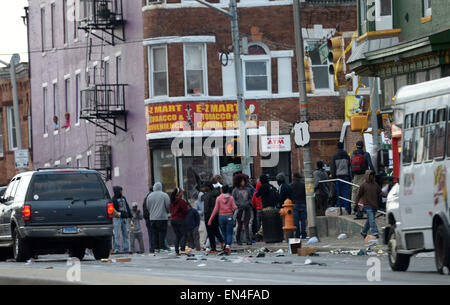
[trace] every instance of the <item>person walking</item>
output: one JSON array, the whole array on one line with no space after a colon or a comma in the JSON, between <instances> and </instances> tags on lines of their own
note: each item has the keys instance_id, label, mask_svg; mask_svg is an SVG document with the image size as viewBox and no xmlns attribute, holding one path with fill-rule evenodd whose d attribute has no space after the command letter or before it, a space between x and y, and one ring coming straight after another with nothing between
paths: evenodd
<instances>
[{"instance_id":1,"label":"person walking","mask_svg":"<svg viewBox=\"0 0 450 305\"><path fill-rule=\"evenodd\" d=\"M295 235L296 239L297 238L307 239L306 226L307 214L306 199L306 195L305 184L302 177L298 172L293 175L293 182L290 186L292 190L292 200L294 205L293 210L293 214L294 224L296 228Z\"/></svg>"},{"instance_id":2,"label":"person walking","mask_svg":"<svg viewBox=\"0 0 450 305\"><path fill-rule=\"evenodd\" d=\"M186 227L187 241L188 247L197 251L201 251L200 242L200 236L199 232L200 220L201 218L198 211L194 208L190 208L186 216Z\"/></svg>"},{"instance_id":3,"label":"person walking","mask_svg":"<svg viewBox=\"0 0 450 305\"><path fill-rule=\"evenodd\" d=\"M223 185L222 189L222 194L217 198L215 207L208 222L209 225L211 225L214 218L218 213L219 217L219 223L222 233L223 231L225 242L225 252L228 256L231 251L231 245L233 241L233 228L234 226L233 215L237 208L233 198L230 193L230 187L227 185Z\"/></svg>"},{"instance_id":4,"label":"person walking","mask_svg":"<svg viewBox=\"0 0 450 305\"><path fill-rule=\"evenodd\" d=\"M364 151L364 145L363 141L357 141L356 148L352 154L351 159L353 178L352 183L360 186L364 183L366 170L376 171L372 162L371 157L369 153ZM359 203L356 200L357 195L360 187L352 186L352 200L355 206Z\"/></svg>"},{"instance_id":5,"label":"person walking","mask_svg":"<svg viewBox=\"0 0 450 305\"><path fill-rule=\"evenodd\" d=\"M365 181L361 185L357 194L356 198L358 205L368 216L368 218L361 232L361 234L365 239L370 229L372 235L379 239L379 233L377 225L375 221L376 211L377 213L379 199L382 197L387 197L387 194L383 193L380 187L375 180L375 171L367 170L365 174Z\"/></svg>"},{"instance_id":6,"label":"person walking","mask_svg":"<svg viewBox=\"0 0 450 305\"><path fill-rule=\"evenodd\" d=\"M170 197L170 204L171 224L175 234L175 251L177 256L181 255L180 254L180 249L184 254L186 245L186 216L190 208L189 204L182 198L183 190L175 188Z\"/></svg>"},{"instance_id":7,"label":"person walking","mask_svg":"<svg viewBox=\"0 0 450 305\"><path fill-rule=\"evenodd\" d=\"M204 182L201 183L199 194L198 192L197 197L194 204L194 207L197 211L200 217L199 231L200 245L201 247L205 247L206 240L207 238L207 234L205 221L204 214L204 200L205 194L203 190L203 186Z\"/></svg>"},{"instance_id":8,"label":"person walking","mask_svg":"<svg viewBox=\"0 0 450 305\"><path fill-rule=\"evenodd\" d=\"M254 208L256 217L254 218L256 228L252 229L255 236L256 241L262 241L262 237L257 233L260 231L262 224L262 202L261 197L257 197L256 195L259 190L261 187L261 183L262 182L258 181L255 188L256 188L256 192L253 194L252 199L252 207Z\"/></svg>"},{"instance_id":9,"label":"person walking","mask_svg":"<svg viewBox=\"0 0 450 305\"><path fill-rule=\"evenodd\" d=\"M122 234L123 252L129 252L130 250L129 246L128 229L129 223L128 221L131 216L131 212L126 199L123 195L123 188L119 186L114 186L113 189L114 195L112 199L113 205L116 212L116 217L113 221L114 247L114 253L119 253L121 244L120 241L120 236Z\"/></svg>"},{"instance_id":10,"label":"person walking","mask_svg":"<svg viewBox=\"0 0 450 305\"><path fill-rule=\"evenodd\" d=\"M149 251L150 253L154 253L155 251L154 238L153 240L151 226L149 215L149 212L147 206L147 199L149 195L153 192L153 187L151 187L149 188L149 192L145 197L143 203L143 217L145 221L149 243Z\"/></svg>"},{"instance_id":11,"label":"person walking","mask_svg":"<svg viewBox=\"0 0 450 305\"><path fill-rule=\"evenodd\" d=\"M337 153L333 156L331 164L331 170L333 179L339 179L350 182L352 179L352 172L350 158L348 154L344 149L344 143L338 141L338 149ZM349 201L342 199L338 197L349 199L349 186L347 183L340 181L336 181L335 186L336 190L337 204L338 207L344 207L349 215L351 214L351 206Z\"/></svg>"},{"instance_id":12,"label":"person walking","mask_svg":"<svg viewBox=\"0 0 450 305\"><path fill-rule=\"evenodd\" d=\"M160 182L156 182L153 187L153 192L148 195L146 202L147 208L149 212L149 217L152 234L153 241L154 245L154 251L158 253L166 250L165 244L165 240L167 232L168 222L168 214L170 211L170 199L168 195L162 191L162 185Z\"/></svg>"},{"instance_id":13,"label":"person walking","mask_svg":"<svg viewBox=\"0 0 450 305\"><path fill-rule=\"evenodd\" d=\"M224 248L224 240L219 228L219 217L216 215L211 223L209 220L210 219L216 204L216 200L220 193L220 188L213 188L213 183L209 181L206 181L203 186L203 191L205 192L204 199L204 215L206 224L206 228L210 247L210 250L208 254L212 254L217 253L216 242L216 238L222 244L221 247Z\"/></svg>"},{"instance_id":14,"label":"person walking","mask_svg":"<svg viewBox=\"0 0 450 305\"><path fill-rule=\"evenodd\" d=\"M236 204L237 208L237 215L236 213L237 224L236 241L238 245L242 245L241 239L242 229L246 237L247 246L252 244L250 234L250 222L252 210L251 201L253 193L252 189L248 185L248 181L245 175L239 174L234 177L234 188L232 192L232 196Z\"/></svg>"},{"instance_id":15,"label":"person walking","mask_svg":"<svg viewBox=\"0 0 450 305\"><path fill-rule=\"evenodd\" d=\"M328 180L328 175L324 168L324 164L321 160L316 162L317 169L313 172L314 184L315 197L316 203L317 216L325 216L325 212L328 206L328 202L330 197L331 197L330 190L328 183L321 183L319 182Z\"/></svg>"},{"instance_id":16,"label":"person walking","mask_svg":"<svg viewBox=\"0 0 450 305\"><path fill-rule=\"evenodd\" d=\"M131 252L135 254L135 241L137 240L139 244L139 249L141 250L136 253L144 253L145 251L142 231L141 229L141 225L140 221L143 220L143 216L141 211L138 209L138 205L137 201L132 203L131 215L130 232Z\"/></svg>"}]
</instances>

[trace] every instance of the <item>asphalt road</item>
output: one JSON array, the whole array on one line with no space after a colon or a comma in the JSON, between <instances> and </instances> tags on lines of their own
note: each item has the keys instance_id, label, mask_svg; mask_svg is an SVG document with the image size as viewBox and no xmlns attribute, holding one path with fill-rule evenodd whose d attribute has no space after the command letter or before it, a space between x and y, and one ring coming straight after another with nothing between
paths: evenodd
<instances>
[{"instance_id":1,"label":"asphalt road","mask_svg":"<svg viewBox=\"0 0 450 305\"><path fill-rule=\"evenodd\" d=\"M244 254L234 254L224 259L220 256L197 256L194 261L184 256L177 258L168 254L157 254L156 256L148 254L123 256L115 255L110 258L131 257L131 262L121 263L109 263L97 261L88 256L81 264L81 284L182 284L210 284L233 285L251 284L258 285L341 284L450 284L450 277L446 275L440 275L435 272L434 257L413 257L408 272L391 272L386 256L377 256L380 260L380 282L368 282L367 273L370 267L366 264L370 256L335 255L322 253L317 257L301 257L294 255L286 255L278 258L275 253L269 253L263 258L252 257L243 259ZM37 260L27 264L23 263L7 262L0 263L0 277L13 277L65 281L67 272L70 267L67 263L67 256L59 255L42 256ZM304 264L307 259L324 265Z\"/></svg>"}]
</instances>

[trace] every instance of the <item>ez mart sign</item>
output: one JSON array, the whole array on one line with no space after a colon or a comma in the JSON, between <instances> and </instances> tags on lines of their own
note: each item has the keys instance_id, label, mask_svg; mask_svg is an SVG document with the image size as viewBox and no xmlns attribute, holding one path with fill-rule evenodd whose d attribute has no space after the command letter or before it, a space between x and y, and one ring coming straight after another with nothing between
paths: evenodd
<instances>
[{"instance_id":1,"label":"ez mart sign","mask_svg":"<svg viewBox=\"0 0 450 305\"><path fill-rule=\"evenodd\" d=\"M261 136L261 148L262 152L284 152L291 151L291 139L290 135L278 135L274 136Z\"/></svg>"}]
</instances>

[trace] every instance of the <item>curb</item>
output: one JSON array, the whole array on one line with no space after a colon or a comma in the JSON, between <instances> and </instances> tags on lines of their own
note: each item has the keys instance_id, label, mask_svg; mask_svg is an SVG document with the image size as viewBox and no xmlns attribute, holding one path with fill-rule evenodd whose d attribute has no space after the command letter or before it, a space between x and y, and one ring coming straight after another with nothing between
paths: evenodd
<instances>
[{"instance_id":1,"label":"curb","mask_svg":"<svg viewBox=\"0 0 450 305\"><path fill-rule=\"evenodd\" d=\"M4 276L0 276L0 285L84 285L81 283L55 280L51 280L40 278L30 278L22 277Z\"/></svg>"}]
</instances>

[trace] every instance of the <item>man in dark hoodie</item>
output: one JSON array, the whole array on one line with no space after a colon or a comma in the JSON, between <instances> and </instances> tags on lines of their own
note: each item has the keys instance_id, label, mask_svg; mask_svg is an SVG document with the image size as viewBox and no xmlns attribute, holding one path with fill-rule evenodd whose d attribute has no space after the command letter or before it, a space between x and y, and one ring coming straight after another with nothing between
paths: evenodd
<instances>
[{"instance_id":1,"label":"man in dark hoodie","mask_svg":"<svg viewBox=\"0 0 450 305\"><path fill-rule=\"evenodd\" d=\"M129 223L129 219L132 214L126 199L123 195L123 188L119 186L113 186L114 195L112 200L117 217L113 219L114 231L113 230L114 237L114 253L120 252L120 234L122 234L123 248L123 252L130 252L130 247L128 235Z\"/></svg>"},{"instance_id":2,"label":"man in dark hoodie","mask_svg":"<svg viewBox=\"0 0 450 305\"><path fill-rule=\"evenodd\" d=\"M338 150L336 154L333 156L331 164L331 171L333 179L340 179L346 181L352 181L352 168L350 158L348 154L344 149L344 143L340 142L337 144ZM348 199L350 198L350 189L349 184L339 181L338 180L335 184L337 200L337 207L343 207L347 210L348 214L351 214L351 206L349 201L344 200L338 197L342 197Z\"/></svg>"},{"instance_id":3,"label":"man in dark hoodie","mask_svg":"<svg viewBox=\"0 0 450 305\"><path fill-rule=\"evenodd\" d=\"M207 222L210 218L213 211L215 207L217 197L220 195L220 188L215 188L212 182L206 181L203 185L203 192L205 193L204 198L204 214L206 226L207 233L210 244L210 253L217 253L216 242L216 237L224 245L224 240L221 234L219 228L219 223L217 215L209 226Z\"/></svg>"},{"instance_id":4,"label":"man in dark hoodie","mask_svg":"<svg viewBox=\"0 0 450 305\"><path fill-rule=\"evenodd\" d=\"M276 177L277 182L279 186L280 200L281 201L277 203L277 208L281 209L286 199L292 199L292 189L288 183L287 185L286 178L284 174L285 173L279 173Z\"/></svg>"},{"instance_id":5,"label":"man in dark hoodie","mask_svg":"<svg viewBox=\"0 0 450 305\"><path fill-rule=\"evenodd\" d=\"M298 238L306 239L307 235L306 232L306 222L307 216L306 199L306 195L305 184L302 177L299 173L294 173L294 182L290 185L292 190L292 201L294 205L293 210L294 226L295 224L296 229L295 233L295 237Z\"/></svg>"}]
</instances>

